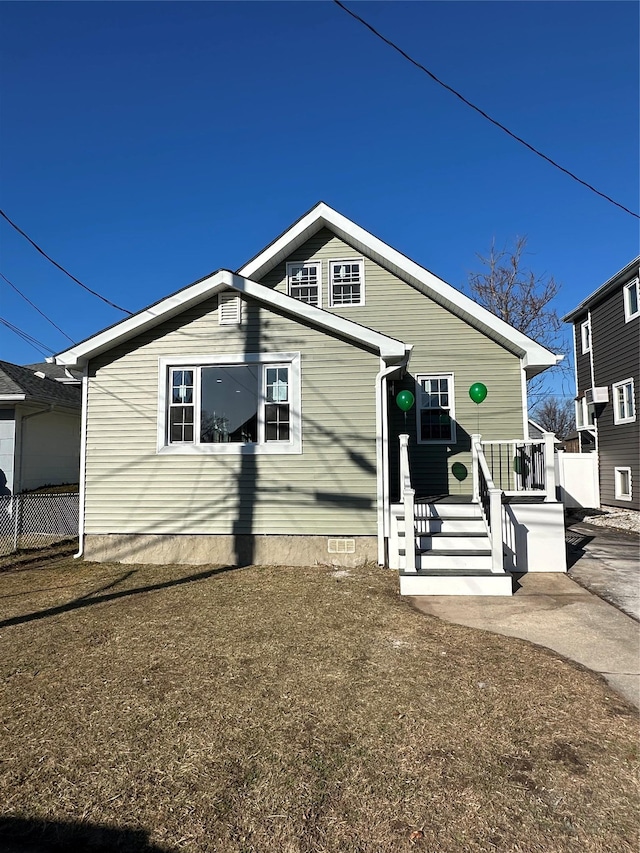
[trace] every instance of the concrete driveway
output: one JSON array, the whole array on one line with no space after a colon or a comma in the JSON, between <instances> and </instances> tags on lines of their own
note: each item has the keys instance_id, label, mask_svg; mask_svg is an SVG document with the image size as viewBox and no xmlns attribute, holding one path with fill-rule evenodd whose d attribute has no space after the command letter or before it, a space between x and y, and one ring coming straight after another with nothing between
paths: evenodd
<instances>
[{"instance_id":1,"label":"concrete driveway","mask_svg":"<svg viewBox=\"0 0 640 853\"><path fill-rule=\"evenodd\" d=\"M640 537L635 533L620 531L593 525L582 521L569 522L566 535L567 543L567 558L570 576L581 585L617 607L640 622Z\"/></svg>"},{"instance_id":2,"label":"concrete driveway","mask_svg":"<svg viewBox=\"0 0 640 853\"><path fill-rule=\"evenodd\" d=\"M628 615L576 583L570 576L562 573L538 573L522 576L514 597L456 597L452 596L414 597L410 600L418 610L451 622L527 640L550 649L602 675L613 689L640 709L640 624Z\"/></svg>"}]
</instances>

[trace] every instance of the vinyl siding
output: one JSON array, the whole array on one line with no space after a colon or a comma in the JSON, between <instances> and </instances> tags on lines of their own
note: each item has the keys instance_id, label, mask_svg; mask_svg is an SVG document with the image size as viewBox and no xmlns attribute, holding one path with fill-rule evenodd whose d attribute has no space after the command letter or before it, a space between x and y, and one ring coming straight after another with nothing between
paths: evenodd
<instances>
[{"instance_id":1,"label":"vinyl siding","mask_svg":"<svg viewBox=\"0 0 640 853\"><path fill-rule=\"evenodd\" d=\"M245 302L243 326L218 326L217 300L210 300L98 359L90 364L85 528L87 533L257 533L355 535L376 535L375 378L380 366L378 356ZM185 354L194 358L236 353L296 351L301 352L301 377L303 452L298 455L178 455L157 453L158 358Z\"/></svg>"},{"instance_id":2,"label":"vinyl siding","mask_svg":"<svg viewBox=\"0 0 640 853\"><path fill-rule=\"evenodd\" d=\"M408 413L406 427L411 437L413 480L418 495L471 491L471 462L469 436L478 430L487 440L523 438L523 420L520 359L459 318L365 256L365 305L329 309L328 288L329 260L364 257L325 228L290 255L289 261L321 260L323 280L322 304L325 309L358 323L414 345L410 361L410 376L394 388L395 393L404 388L415 390L413 377L420 374L454 373L457 441L454 446L416 444L416 412ZM405 429L403 416L391 401L391 484L396 484L397 434ZM261 283L286 293L286 263L281 263L262 279ZM468 389L476 381L483 381L489 390L486 400L478 407L469 398ZM467 466L470 475L461 486L451 474L451 465L458 460Z\"/></svg>"},{"instance_id":3,"label":"vinyl siding","mask_svg":"<svg viewBox=\"0 0 640 853\"><path fill-rule=\"evenodd\" d=\"M640 509L640 418L638 412L640 388L640 317L625 323L623 289L622 285L591 308L592 326L592 339L595 386L609 386L609 403L603 406L598 416L598 440L599 444L601 500L603 504ZM636 421L615 425L612 385L630 378L634 379ZM633 501L615 500L614 468L628 466L632 468Z\"/></svg>"}]
</instances>

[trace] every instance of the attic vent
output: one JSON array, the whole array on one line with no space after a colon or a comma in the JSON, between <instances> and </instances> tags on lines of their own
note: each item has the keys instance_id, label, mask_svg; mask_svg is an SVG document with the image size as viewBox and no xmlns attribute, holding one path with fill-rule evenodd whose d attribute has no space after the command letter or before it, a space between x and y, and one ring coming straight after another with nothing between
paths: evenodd
<instances>
[{"instance_id":1,"label":"attic vent","mask_svg":"<svg viewBox=\"0 0 640 853\"><path fill-rule=\"evenodd\" d=\"M239 296L232 291L228 291L219 294L219 325L233 325L241 323L241 300Z\"/></svg>"}]
</instances>

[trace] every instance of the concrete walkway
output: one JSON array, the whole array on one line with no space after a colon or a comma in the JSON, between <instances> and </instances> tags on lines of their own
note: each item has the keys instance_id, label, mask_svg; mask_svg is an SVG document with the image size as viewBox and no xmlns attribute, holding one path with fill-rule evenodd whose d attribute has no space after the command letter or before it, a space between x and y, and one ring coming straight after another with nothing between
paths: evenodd
<instances>
[{"instance_id":1,"label":"concrete walkway","mask_svg":"<svg viewBox=\"0 0 640 853\"><path fill-rule=\"evenodd\" d=\"M565 574L540 573L522 576L520 586L512 598L492 597L455 597L451 596L413 597L410 601L421 611L450 622L527 640L550 649L604 676L610 686L640 709L640 623L582 587Z\"/></svg>"}]
</instances>

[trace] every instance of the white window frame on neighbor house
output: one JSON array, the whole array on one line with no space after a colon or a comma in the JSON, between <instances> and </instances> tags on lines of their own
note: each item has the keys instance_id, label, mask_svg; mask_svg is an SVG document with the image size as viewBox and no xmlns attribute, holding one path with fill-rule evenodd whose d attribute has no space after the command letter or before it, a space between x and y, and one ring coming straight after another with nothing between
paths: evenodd
<instances>
[{"instance_id":1,"label":"white window frame on neighbor house","mask_svg":"<svg viewBox=\"0 0 640 853\"><path fill-rule=\"evenodd\" d=\"M322 307L322 291L323 287L322 276L322 261L308 261L304 262L287 262L286 268L287 282L287 291L288 295L306 304ZM311 294L315 288L315 302ZM295 280L295 275L299 275L299 279ZM315 276L311 271L315 268Z\"/></svg>"},{"instance_id":2,"label":"white window frame on neighbor house","mask_svg":"<svg viewBox=\"0 0 640 853\"><path fill-rule=\"evenodd\" d=\"M330 307L340 308L360 306L365 306L365 267L363 258L347 258L343 259L334 259L329 261L328 290ZM359 285L359 299L346 302L336 300L335 288L342 287L347 288L355 284ZM346 281L336 282L336 275L340 276L342 267L349 266L358 267L359 271L357 280L351 280L352 271Z\"/></svg>"},{"instance_id":3,"label":"white window frame on neighbor house","mask_svg":"<svg viewBox=\"0 0 640 853\"><path fill-rule=\"evenodd\" d=\"M278 352L201 356L167 356L159 359L157 430L157 452L161 454L206 454L223 455L298 454L302 452L301 399L300 381L301 359L299 352ZM201 387L202 369L223 367L258 366L256 399L257 419L257 441L239 441L203 442L200 436L201 414ZM172 408L191 409L193 428L193 440L170 441L170 412ZM285 440L267 439L268 432L280 429L275 412L287 406L288 410L289 437ZM192 371L193 383L181 386L182 400L173 400L173 372ZM288 370L288 381L284 386L272 371L279 368Z\"/></svg>"},{"instance_id":4,"label":"white window frame on neighbor house","mask_svg":"<svg viewBox=\"0 0 640 853\"><path fill-rule=\"evenodd\" d=\"M582 323L580 327L581 333L581 351L583 355L590 352L592 347L590 318Z\"/></svg>"},{"instance_id":5,"label":"white window frame on neighbor house","mask_svg":"<svg viewBox=\"0 0 640 853\"><path fill-rule=\"evenodd\" d=\"M640 315L640 296L639 279L637 278L624 286L624 300L625 322L628 322Z\"/></svg>"},{"instance_id":6,"label":"white window frame on neighbor house","mask_svg":"<svg viewBox=\"0 0 640 853\"><path fill-rule=\"evenodd\" d=\"M627 466L614 467L615 487L615 499L620 500L632 500L632 477L631 468Z\"/></svg>"},{"instance_id":7,"label":"white window frame on neighbor house","mask_svg":"<svg viewBox=\"0 0 640 853\"><path fill-rule=\"evenodd\" d=\"M595 405L587 403L586 397L584 396L575 400L576 430L593 430L596 425L595 412Z\"/></svg>"},{"instance_id":8,"label":"white window frame on neighbor house","mask_svg":"<svg viewBox=\"0 0 640 853\"><path fill-rule=\"evenodd\" d=\"M421 374L416 376L416 418L417 440L418 444L432 445L456 444L455 400L454 373L435 373L433 374ZM421 415L423 411L446 411L450 421L450 438L422 438L422 420ZM444 379L446 383L446 392L440 387L436 390L424 391L423 383L427 381L438 381L439 387ZM425 403L431 403L434 396L441 400L441 406L425 405ZM446 395L444 403L441 395Z\"/></svg>"},{"instance_id":9,"label":"white window frame on neighbor house","mask_svg":"<svg viewBox=\"0 0 640 853\"><path fill-rule=\"evenodd\" d=\"M614 423L615 425L633 422L636 420L634 388L634 382L633 377L620 382L612 384L612 390L614 414Z\"/></svg>"}]
</instances>

